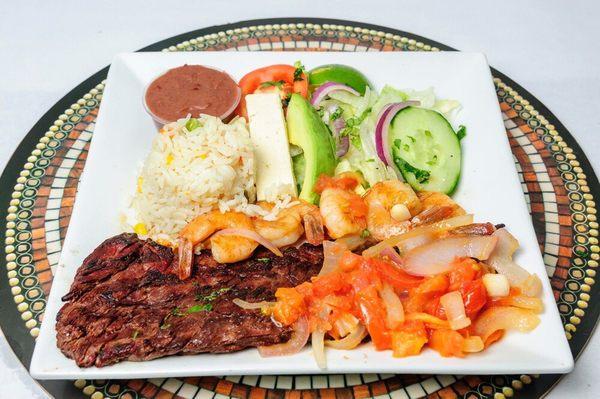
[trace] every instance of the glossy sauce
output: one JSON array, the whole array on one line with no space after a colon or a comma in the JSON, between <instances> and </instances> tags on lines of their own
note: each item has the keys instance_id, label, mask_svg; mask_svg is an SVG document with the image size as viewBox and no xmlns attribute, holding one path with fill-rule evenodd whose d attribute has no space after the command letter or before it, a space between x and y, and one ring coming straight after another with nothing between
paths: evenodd
<instances>
[{"instance_id":1,"label":"glossy sauce","mask_svg":"<svg viewBox=\"0 0 600 399\"><path fill-rule=\"evenodd\" d=\"M185 65L170 70L156 79L148 86L145 96L146 107L153 117L163 123L171 122L189 115L196 117L202 114L206 114L219 117L223 119L227 117L238 104L241 91L237 84L226 73L199 65Z\"/></svg>"}]
</instances>

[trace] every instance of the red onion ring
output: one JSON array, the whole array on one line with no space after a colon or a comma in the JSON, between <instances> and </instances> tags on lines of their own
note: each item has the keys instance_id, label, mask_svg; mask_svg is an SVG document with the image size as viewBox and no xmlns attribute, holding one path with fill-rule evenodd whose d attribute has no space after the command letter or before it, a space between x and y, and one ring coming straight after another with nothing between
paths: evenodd
<instances>
[{"instance_id":1,"label":"red onion ring","mask_svg":"<svg viewBox=\"0 0 600 399\"><path fill-rule=\"evenodd\" d=\"M287 342L268 346L259 346L258 348L259 354L263 357L271 357L276 356L291 355L299 352L306 344L310 335L309 323L306 317L300 317L293 325L293 330L291 338Z\"/></svg>"},{"instance_id":2,"label":"red onion ring","mask_svg":"<svg viewBox=\"0 0 600 399\"><path fill-rule=\"evenodd\" d=\"M379 157L385 165L395 167L390 151L388 138L389 134L389 126L397 113L401 110L409 106L416 106L420 105L420 101L403 101L405 102L393 103L384 106L378 115L375 132L376 151Z\"/></svg>"},{"instance_id":3,"label":"red onion ring","mask_svg":"<svg viewBox=\"0 0 600 399\"><path fill-rule=\"evenodd\" d=\"M346 124L345 120L341 118L337 118L333 123L334 132L334 136L336 140L336 155L338 158L343 156L347 153L349 149L349 145L350 141L348 135L341 137L339 136L340 132L345 128Z\"/></svg>"},{"instance_id":4,"label":"red onion ring","mask_svg":"<svg viewBox=\"0 0 600 399\"><path fill-rule=\"evenodd\" d=\"M326 82L317 88L314 92L311 99L311 104L315 107L319 105L331 92L340 90L348 92L357 96L360 96L360 93L348 86L340 83L332 82Z\"/></svg>"},{"instance_id":5,"label":"red onion ring","mask_svg":"<svg viewBox=\"0 0 600 399\"><path fill-rule=\"evenodd\" d=\"M379 254L380 256L387 257L390 261L398 266L400 266L403 264L403 260L399 254L392 248L390 247L385 247Z\"/></svg>"}]
</instances>

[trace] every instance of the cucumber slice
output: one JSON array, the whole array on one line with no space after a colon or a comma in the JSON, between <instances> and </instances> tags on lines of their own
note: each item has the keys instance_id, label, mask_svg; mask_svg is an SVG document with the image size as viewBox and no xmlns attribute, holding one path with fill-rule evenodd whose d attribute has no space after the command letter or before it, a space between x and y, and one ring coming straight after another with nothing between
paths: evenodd
<instances>
[{"instance_id":1,"label":"cucumber slice","mask_svg":"<svg viewBox=\"0 0 600 399\"><path fill-rule=\"evenodd\" d=\"M449 122L438 112L426 109L413 107L407 107L398 112L390 124L388 138L394 163L398 168L406 181L417 191L434 191L449 194L453 192L457 185L461 170L461 149L459 139Z\"/></svg>"}]
</instances>

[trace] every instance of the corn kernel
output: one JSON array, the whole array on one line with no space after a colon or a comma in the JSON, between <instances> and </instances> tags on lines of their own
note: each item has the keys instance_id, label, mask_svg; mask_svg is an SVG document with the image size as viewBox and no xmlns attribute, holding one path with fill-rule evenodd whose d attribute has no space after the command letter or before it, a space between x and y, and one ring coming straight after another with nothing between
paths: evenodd
<instances>
[{"instance_id":1,"label":"corn kernel","mask_svg":"<svg viewBox=\"0 0 600 399\"><path fill-rule=\"evenodd\" d=\"M173 161L174 160L174 156L170 153L169 153L166 158L166 165L170 165Z\"/></svg>"},{"instance_id":2,"label":"corn kernel","mask_svg":"<svg viewBox=\"0 0 600 399\"><path fill-rule=\"evenodd\" d=\"M147 228L146 227L144 223L137 223L134 227L134 231L137 235L144 236L148 234Z\"/></svg>"},{"instance_id":3,"label":"corn kernel","mask_svg":"<svg viewBox=\"0 0 600 399\"><path fill-rule=\"evenodd\" d=\"M391 208L390 213L393 219L397 221L404 221L410 219L411 215L410 212L406 206L407 205L401 204L396 204Z\"/></svg>"},{"instance_id":4,"label":"corn kernel","mask_svg":"<svg viewBox=\"0 0 600 399\"><path fill-rule=\"evenodd\" d=\"M143 192L142 191L143 178L142 177L138 177L137 182L137 192L139 193Z\"/></svg>"}]
</instances>

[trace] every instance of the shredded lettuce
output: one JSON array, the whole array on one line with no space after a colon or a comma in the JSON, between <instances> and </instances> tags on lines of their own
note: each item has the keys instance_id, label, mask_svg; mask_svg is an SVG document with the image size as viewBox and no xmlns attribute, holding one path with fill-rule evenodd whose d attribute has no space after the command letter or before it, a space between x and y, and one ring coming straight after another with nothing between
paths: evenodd
<instances>
[{"instance_id":1,"label":"shredded lettuce","mask_svg":"<svg viewBox=\"0 0 600 399\"><path fill-rule=\"evenodd\" d=\"M343 107L347 114L344 116L347 118L361 115L369 108L370 108L373 102L376 97L376 93L372 92L369 87L366 87L365 94L362 96L357 96L345 91L335 91L329 94L329 98L350 107Z\"/></svg>"},{"instance_id":2,"label":"shredded lettuce","mask_svg":"<svg viewBox=\"0 0 600 399\"><path fill-rule=\"evenodd\" d=\"M461 105L457 100L447 99L437 99L435 95L434 89L431 87L426 89L418 91L416 90L405 90L409 100L416 100L421 102L420 107L434 110L440 113L452 123L456 113L460 109Z\"/></svg>"},{"instance_id":3,"label":"shredded lettuce","mask_svg":"<svg viewBox=\"0 0 600 399\"><path fill-rule=\"evenodd\" d=\"M374 103L372 107L373 112L372 114L373 124L375 123L378 115L382 108L388 104L397 102L401 102L405 101L409 99L409 95L405 92L388 85L385 85L382 90L380 94L377 99Z\"/></svg>"},{"instance_id":4,"label":"shredded lettuce","mask_svg":"<svg viewBox=\"0 0 600 399\"><path fill-rule=\"evenodd\" d=\"M369 141L363 141L363 144L360 150L353 146L350 147L347 154L341 158L335 170L335 175L338 175L344 172L351 171L359 172L363 177L368 186L369 187L381 181L398 178L395 173L391 168L385 166L379 159L375 153L375 157L367 157L364 152L366 147L365 143L369 143Z\"/></svg>"}]
</instances>

